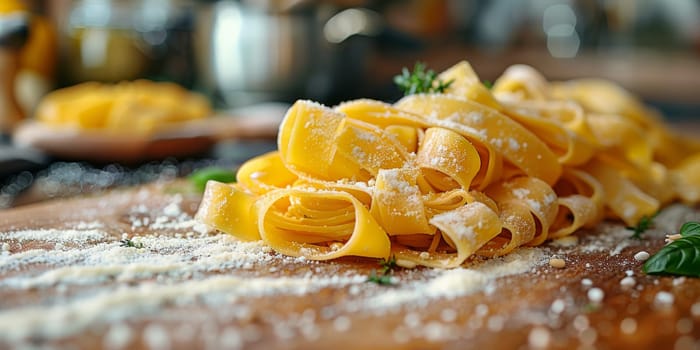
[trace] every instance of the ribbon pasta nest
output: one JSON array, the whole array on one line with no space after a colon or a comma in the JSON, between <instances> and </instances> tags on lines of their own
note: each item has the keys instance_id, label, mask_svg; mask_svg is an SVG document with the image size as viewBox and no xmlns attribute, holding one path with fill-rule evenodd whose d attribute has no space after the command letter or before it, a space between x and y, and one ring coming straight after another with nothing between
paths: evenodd
<instances>
[{"instance_id":1,"label":"ribbon pasta nest","mask_svg":"<svg viewBox=\"0 0 700 350\"><path fill-rule=\"evenodd\" d=\"M410 95L393 104L366 99L349 101L332 109L309 101L297 101L288 111L278 133L278 150L247 161L238 171L238 184L208 183L197 216L199 221L244 240L262 240L278 253L315 260L325 260L348 256L386 258L393 255L404 264L446 268L459 266L472 255L491 257L505 254L520 246L535 246L554 238L568 235L583 227L592 227L605 218L618 219L630 226L654 214L664 205L676 200L697 204L700 195L700 145L671 131L659 117L623 89L603 80L578 80L552 84L529 66L513 65L488 90L467 62L461 62L439 75L440 80L452 82L444 93Z\"/></svg>"}]
</instances>

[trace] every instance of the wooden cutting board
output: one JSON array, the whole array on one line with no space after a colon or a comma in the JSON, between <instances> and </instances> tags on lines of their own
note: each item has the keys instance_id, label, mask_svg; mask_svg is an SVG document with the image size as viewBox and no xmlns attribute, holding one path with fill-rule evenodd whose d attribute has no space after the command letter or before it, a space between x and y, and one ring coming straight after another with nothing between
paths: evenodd
<instances>
[{"instance_id":1,"label":"wooden cutting board","mask_svg":"<svg viewBox=\"0 0 700 350\"><path fill-rule=\"evenodd\" d=\"M200 199L184 182L167 182L67 200L59 200L0 211L0 348L43 346L75 348L141 349L240 348L343 349L347 348L450 349L591 348L604 349L696 349L700 347L700 279L646 276L634 256L638 251L656 252L663 244L664 234L674 232L684 221L700 219L699 210L675 204L659 214L655 227L640 240L631 239L620 223L604 223L595 229L536 248L524 248L502 259L469 261L463 268L454 270L398 269L392 273L394 285L386 286L366 282L367 275L380 268L378 261L358 259L318 262L280 256L258 243L241 243L230 237L209 233L191 219ZM553 256L566 260L566 267L559 269L548 265ZM119 242L123 237L132 239L132 248Z\"/></svg>"}]
</instances>

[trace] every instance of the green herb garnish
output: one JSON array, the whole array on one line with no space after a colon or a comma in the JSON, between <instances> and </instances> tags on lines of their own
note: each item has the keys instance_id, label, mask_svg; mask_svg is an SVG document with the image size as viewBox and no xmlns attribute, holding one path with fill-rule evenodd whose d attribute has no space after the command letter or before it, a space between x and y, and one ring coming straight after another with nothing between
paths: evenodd
<instances>
[{"instance_id":1,"label":"green herb garnish","mask_svg":"<svg viewBox=\"0 0 700 350\"><path fill-rule=\"evenodd\" d=\"M582 311L585 313L590 313L598 311L600 308L600 304L596 303L588 303L583 306Z\"/></svg>"},{"instance_id":2,"label":"green herb garnish","mask_svg":"<svg viewBox=\"0 0 700 350\"><path fill-rule=\"evenodd\" d=\"M382 273L385 275L389 274L394 269L397 267L396 260L395 256L393 256L388 259L389 260L381 259L379 263L382 268Z\"/></svg>"},{"instance_id":3,"label":"green herb garnish","mask_svg":"<svg viewBox=\"0 0 700 350\"><path fill-rule=\"evenodd\" d=\"M454 80L446 82L437 79L437 75L434 71L429 69L427 71L425 64L417 61L412 72L404 67L402 70L402 74L394 77L394 82L403 92L405 96L420 93L444 93L447 88L452 84Z\"/></svg>"},{"instance_id":4,"label":"green herb garnish","mask_svg":"<svg viewBox=\"0 0 700 350\"><path fill-rule=\"evenodd\" d=\"M380 285L392 285L393 283L391 278L391 274L397 266L395 256L390 257L392 258L386 259L380 259L379 263L381 267L381 275L377 275L376 271L373 269L368 278L367 281L368 282L376 283Z\"/></svg>"},{"instance_id":5,"label":"green herb garnish","mask_svg":"<svg viewBox=\"0 0 700 350\"><path fill-rule=\"evenodd\" d=\"M632 238L641 239L641 235L646 231L654 226L654 219L658 213L650 216L644 215L639 221L636 226L632 227L627 227L627 229L633 231Z\"/></svg>"},{"instance_id":6,"label":"green herb garnish","mask_svg":"<svg viewBox=\"0 0 700 350\"><path fill-rule=\"evenodd\" d=\"M487 80L483 80L482 83L487 89L491 90L493 87L493 83L491 81Z\"/></svg>"},{"instance_id":7,"label":"green herb garnish","mask_svg":"<svg viewBox=\"0 0 700 350\"><path fill-rule=\"evenodd\" d=\"M392 285L393 283L390 275L388 274L377 275L375 270L373 270L367 280L367 282L370 282L375 283L381 285Z\"/></svg>"},{"instance_id":8,"label":"green herb garnish","mask_svg":"<svg viewBox=\"0 0 700 350\"><path fill-rule=\"evenodd\" d=\"M236 182L236 174L233 170L225 168L219 167L207 167L198 170L192 173L188 178L191 183L195 186L196 190L200 192L204 192L206 185L206 183L210 180L226 183Z\"/></svg>"},{"instance_id":9,"label":"green herb garnish","mask_svg":"<svg viewBox=\"0 0 700 350\"><path fill-rule=\"evenodd\" d=\"M143 243L139 242L137 243L130 239L126 238L121 240L120 241L120 247L131 247L139 249L145 248L144 247Z\"/></svg>"},{"instance_id":10,"label":"green herb garnish","mask_svg":"<svg viewBox=\"0 0 700 350\"><path fill-rule=\"evenodd\" d=\"M643 271L648 274L661 274L682 275L696 277L700 277L700 223L696 222L687 222L680 227L680 238L676 239L661 249L644 263Z\"/></svg>"}]
</instances>

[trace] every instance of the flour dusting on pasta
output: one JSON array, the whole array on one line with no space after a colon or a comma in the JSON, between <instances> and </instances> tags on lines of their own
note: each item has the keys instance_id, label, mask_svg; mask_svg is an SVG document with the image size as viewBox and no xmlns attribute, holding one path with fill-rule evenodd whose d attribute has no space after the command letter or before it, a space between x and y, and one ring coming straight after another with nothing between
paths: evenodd
<instances>
[{"instance_id":1,"label":"flour dusting on pasta","mask_svg":"<svg viewBox=\"0 0 700 350\"><path fill-rule=\"evenodd\" d=\"M210 182L196 218L204 224L244 240L260 240L279 253L323 261L344 256L383 258L394 256L410 265L456 268L471 256L499 257L521 246L537 246L548 240L565 237L582 228L591 228L608 217L632 226L674 201L697 203L700 199L700 144L672 132L655 113L623 89L607 81L589 79L550 83L531 67L519 65L508 68L489 91L467 62L461 62L438 76L444 81L453 81L444 93L410 95L393 104L364 99L346 102L332 109L310 101L298 101L289 109L279 130L277 151L254 158L240 167L237 184L227 185Z\"/></svg>"}]
</instances>

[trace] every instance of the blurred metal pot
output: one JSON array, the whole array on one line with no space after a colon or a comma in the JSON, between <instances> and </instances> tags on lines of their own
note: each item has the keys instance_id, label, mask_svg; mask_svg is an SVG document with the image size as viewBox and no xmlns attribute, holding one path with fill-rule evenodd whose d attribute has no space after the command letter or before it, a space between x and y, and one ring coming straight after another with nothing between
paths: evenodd
<instances>
[{"instance_id":1,"label":"blurred metal pot","mask_svg":"<svg viewBox=\"0 0 700 350\"><path fill-rule=\"evenodd\" d=\"M196 6L193 0L73 0L61 2L68 8L55 14L55 20L61 27L60 33L62 48L60 84L68 85L86 81L114 82L144 78L173 81L189 87L194 82L194 71L191 54L192 9Z\"/></svg>"},{"instance_id":2,"label":"blurred metal pot","mask_svg":"<svg viewBox=\"0 0 700 350\"><path fill-rule=\"evenodd\" d=\"M331 5L313 4L301 4L291 1L296 6L280 6L280 2L266 2L264 6L259 3L232 1L220 1L203 8L199 13L195 32L196 58L200 81L206 89L211 91L226 105L236 107L264 101L287 101L299 98L309 98L324 100L331 92L331 83L338 85L337 76L347 76L349 71L359 80L362 66L366 57L367 41L357 37L367 38L380 30L381 22L380 17L371 11L362 9L339 9Z\"/></svg>"}]
</instances>

